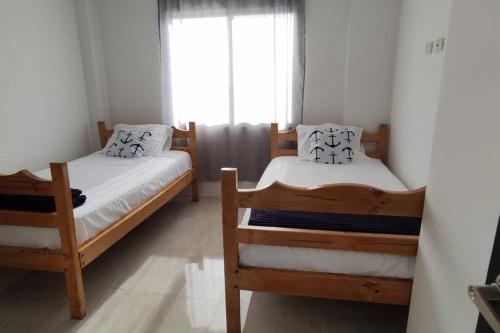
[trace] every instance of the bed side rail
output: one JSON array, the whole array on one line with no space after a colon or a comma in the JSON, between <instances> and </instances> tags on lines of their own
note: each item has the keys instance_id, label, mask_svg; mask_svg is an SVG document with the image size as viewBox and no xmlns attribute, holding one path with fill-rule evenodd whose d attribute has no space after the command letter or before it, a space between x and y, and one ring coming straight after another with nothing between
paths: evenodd
<instances>
[{"instance_id":1,"label":"bed side rail","mask_svg":"<svg viewBox=\"0 0 500 333\"><path fill-rule=\"evenodd\" d=\"M387 156L389 127L385 124L380 124L378 130L378 131L374 133L363 131L361 142L363 143L376 144L376 149L365 153L370 157L380 159L386 163ZM280 149L280 143L284 141L293 142L297 142L297 133L295 128L287 131L278 131L278 123L271 123L271 159L280 156L297 156L297 149Z\"/></svg>"},{"instance_id":2,"label":"bed side rail","mask_svg":"<svg viewBox=\"0 0 500 333\"><path fill-rule=\"evenodd\" d=\"M244 244L252 244L282 246L335 250L368 252L416 256L418 248L418 236L380 234L315 230L252 226L238 226L236 232L236 242Z\"/></svg>"},{"instance_id":3,"label":"bed side rail","mask_svg":"<svg viewBox=\"0 0 500 333\"><path fill-rule=\"evenodd\" d=\"M425 195L425 187L414 191L396 192L386 191L368 186L352 184L342 184L328 185L310 189L293 187L276 182L265 188L257 190L238 190L237 185L237 169L222 169L221 174L223 213L224 246L230 246L237 253L237 244L242 243L300 247L324 249L335 249L394 254L416 255L418 244L418 236L341 232L317 230L248 226L239 226L237 220L237 208L274 209L278 210L357 214L368 215L383 215L421 217Z\"/></svg>"}]
</instances>

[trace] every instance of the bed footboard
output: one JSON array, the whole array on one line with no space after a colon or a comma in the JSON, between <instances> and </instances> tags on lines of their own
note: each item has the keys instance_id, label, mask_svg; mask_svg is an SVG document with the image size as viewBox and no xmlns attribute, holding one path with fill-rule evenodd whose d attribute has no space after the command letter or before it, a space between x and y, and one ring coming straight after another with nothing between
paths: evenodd
<instances>
[{"instance_id":1,"label":"bed footboard","mask_svg":"<svg viewBox=\"0 0 500 333\"><path fill-rule=\"evenodd\" d=\"M409 304L411 293L412 281L408 279L380 278L362 276L285 270L242 266L239 262L239 244L255 244L323 249L356 251L407 255L416 256L418 248L418 236L380 234L249 226L238 226L238 208L246 208L337 213L422 217L425 194L425 188L412 191L394 192L357 184L341 184L327 185L310 189L293 187L277 182L261 189L241 190L237 188L237 169L222 169L221 174L223 220L223 232L226 298L227 332L240 332L240 290L246 290L346 300L405 305Z\"/></svg>"},{"instance_id":2,"label":"bed footboard","mask_svg":"<svg viewBox=\"0 0 500 333\"><path fill-rule=\"evenodd\" d=\"M12 195L53 196L55 200L56 209L55 213L39 213L19 211L0 211L0 225L7 225L23 227L55 228L59 230L61 249L56 251L5 246L0 247L0 266L24 269L33 269L57 272L64 272L66 277L66 288L70 305L71 318L82 319L86 314L86 310L81 267L76 237L73 213L73 205L66 163L50 163L52 182L38 177L26 170L21 171L13 175L0 176L0 194Z\"/></svg>"}]
</instances>

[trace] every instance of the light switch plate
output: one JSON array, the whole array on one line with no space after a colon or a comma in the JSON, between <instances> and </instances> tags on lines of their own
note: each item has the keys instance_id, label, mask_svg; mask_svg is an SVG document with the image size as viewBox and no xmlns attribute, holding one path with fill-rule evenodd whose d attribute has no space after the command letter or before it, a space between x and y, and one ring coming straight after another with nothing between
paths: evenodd
<instances>
[{"instance_id":1,"label":"light switch plate","mask_svg":"<svg viewBox=\"0 0 500 333\"><path fill-rule=\"evenodd\" d=\"M433 42L433 53L439 53L443 51L444 49L445 42L445 38L441 38L436 40Z\"/></svg>"}]
</instances>

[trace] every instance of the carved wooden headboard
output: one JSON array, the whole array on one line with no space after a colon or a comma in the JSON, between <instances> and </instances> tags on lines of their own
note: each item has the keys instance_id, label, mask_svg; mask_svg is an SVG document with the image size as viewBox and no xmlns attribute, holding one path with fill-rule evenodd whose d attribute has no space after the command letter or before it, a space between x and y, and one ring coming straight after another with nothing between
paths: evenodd
<instances>
[{"instance_id":1,"label":"carved wooden headboard","mask_svg":"<svg viewBox=\"0 0 500 333\"><path fill-rule=\"evenodd\" d=\"M387 160L388 138L388 125L382 123L379 127L378 132L374 133L363 131L361 142L375 144L377 148L373 151L367 151L366 155L370 157L381 159L385 164ZM278 123L271 123L271 158L282 156L297 156L297 149L283 149L279 148L281 141L297 142L297 135L296 128L288 131L278 131Z\"/></svg>"}]
</instances>

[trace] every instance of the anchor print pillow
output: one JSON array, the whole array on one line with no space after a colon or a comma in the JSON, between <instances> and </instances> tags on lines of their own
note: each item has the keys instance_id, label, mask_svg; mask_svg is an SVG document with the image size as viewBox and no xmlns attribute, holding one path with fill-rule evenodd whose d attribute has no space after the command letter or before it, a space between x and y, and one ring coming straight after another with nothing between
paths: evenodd
<instances>
[{"instance_id":1,"label":"anchor print pillow","mask_svg":"<svg viewBox=\"0 0 500 333\"><path fill-rule=\"evenodd\" d=\"M152 135L151 132L146 131L140 132L133 131L119 130L117 133L115 141L111 142L106 152L106 156L125 158L134 158L138 157L143 156L144 153L148 144L149 139Z\"/></svg>"},{"instance_id":2,"label":"anchor print pillow","mask_svg":"<svg viewBox=\"0 0 500 333\"><path fill-rule=\"evenodd\" d=\"M133 133L149 132L151 135L147 137L147 141L143 151L142 156L154 156L160 154L164 150L169 150L172 142L171 138L172 138L173 131L172 127L167 125L153 124L136 125L116 124L114 127L114 132L108 141L105 148L100 152L106 155L110 149L112 144L116 142L118 145L118 134L121 130Z\"/></svg>"},{"instance_id":3,"label":"anchor print pillow","mask_svg":"<svg viewBox=\"0 0 500 333\"><path fill-rule=\"evenodd\" d=\"M349 130L352 132L350 136L352 146L351 147L355 152L362 151L361 138L363 130L364 129L352 126L344 126L336 124L330 123L327 123L319 125L299 125L296 127L297 135L297 139L298 157L303 160L309 160L309 156L311 143L310 134L316 130L326 131L332 129L345 130Z\"/></svg>"},{"instance_id":4,"label":"anchor print pillow","mask_svg":"<svg viewBox=\"0 0 500 333\"><path fill-rule=\"evenodd\" d=\"M348 164L352 162L357 151L354 146L355 143L353 135L353 131L348 128L336 128L332 127L327 129L322 128L311 131L309 137L310 141L309 160L317 163L330 164Z\"/></svg>"}]
</instances>

